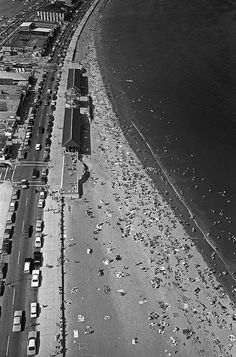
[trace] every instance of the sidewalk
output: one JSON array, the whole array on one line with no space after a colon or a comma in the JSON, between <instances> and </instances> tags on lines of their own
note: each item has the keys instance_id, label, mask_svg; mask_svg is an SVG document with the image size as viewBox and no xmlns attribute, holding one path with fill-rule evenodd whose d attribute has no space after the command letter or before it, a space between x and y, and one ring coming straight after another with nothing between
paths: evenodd
<instances>
[{"instance_id":1,"label":"sidewalk","mask_svg":"<svg viewBox=\"0 0 236 357\"><path fill-rule=\"evenodd\" d=\"M57 96L56 109L54 113L55 120L53 129L50 159L48 163L49 170L48 181L48 195L46 201L43 218L44 222L44 244L41 250L43 255L42 278L41 286L38 293L38 302L40 306L40 314L37 320L39 324L37 329L40 333L40 344L38 356L41 357L61 355L60 348L60 338L61 298L59 287L62 285L61 270L61 244L60 240L61 234L60 228L61 220L61 213L60 194L62 186L68 186L67 182L63 182L63 176L66 181L70 176L72 164L67 165L67 170L64 170L64 158L65 150L61 146L64 118L64 111L66 103L65 94L67 87L67 77L69 68L79 68L76 64L71 64L74 52L76 48L78 37L82 29L94 7L98 4L99 0L97 0L91 7L79 25L73 36L62 70L62 74ZM82 164L78 163L75 165L81 171ZM73 176L73 181L75 181L76 172Z\"/></svg>"}]
</instances>

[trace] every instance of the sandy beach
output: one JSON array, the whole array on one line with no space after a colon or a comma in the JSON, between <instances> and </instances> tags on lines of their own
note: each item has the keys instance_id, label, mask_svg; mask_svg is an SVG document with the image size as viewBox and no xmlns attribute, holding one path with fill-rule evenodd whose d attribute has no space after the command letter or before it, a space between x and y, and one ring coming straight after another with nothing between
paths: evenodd
<instances>
[{"instance_id":1,"label":"sandy beach","mask_svg":"<svg viewBox=\"0 0 236 357\"><path fill-rule=\"evenodd\" d=\"M86 26L78 42L75 61L86 69L89 80L89 88L94 107L94 119L91 124L91 155L83 156L83 161L89 168L90 176L83 188L83 196L77 199L65 198L65 261L67 353L71 356L84 356L93 355L107 357L120 356L187 356L236 356L236 322L234 305L221 285L216 279L212 269L208 267L183 224L184 220L178 218L168 195L168 202L156 187L148 174L152 170L146 170L128 143L118 123L118 119L109 100L99 68L94 42L96 19L100 17L102 0Z\"/></svg>"}]
</instances>

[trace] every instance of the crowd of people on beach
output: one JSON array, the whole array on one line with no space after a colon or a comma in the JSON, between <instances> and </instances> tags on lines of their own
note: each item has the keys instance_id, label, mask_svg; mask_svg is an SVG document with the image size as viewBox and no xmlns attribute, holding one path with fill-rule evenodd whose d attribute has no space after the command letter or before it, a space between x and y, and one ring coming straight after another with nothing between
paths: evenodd
<instances>
[{"instance_id":1,"label":"crowd of people on beach","mask_svg":"<svg viewBox=\"0 0 236 357\"><path fill-rule=\"evenodd\" d=\"M211 346L212 356L229 356L236 340L234 305L228 298L222 286L215 278L213 269L207 266L170 206L161 196L132 151L128 146L121 132L117 119L107 98L104 94L105 90L95 58L95 53L89 56L90 76L93 90L92 94L96 112L94 124L97 128L99 140L97 147L98 153L105 165L110 176L110 191L114 201L117 205L120 216L115 223L119 226L121 239L132 239L143 249L150 258L148 267L140 264L140 268L148 274L151 286L155 289L159 305L155 311L151 312L147 317L150 329L161 335L165 334L175 351L179 350L178 344L187 345L191 341L187 349L191 350L191 344L200 354L204 355L204 346ZM100 201L98 207L106 207L106 220L97 224L95 233L100 234L106 225L110 225L114 219L113 212L109 207L109 202ZM124 271L115 273L117 278L129 278L129 274ZM100 179L92 174L91 178L98 184Z\"/></svg>"}]
</instances>

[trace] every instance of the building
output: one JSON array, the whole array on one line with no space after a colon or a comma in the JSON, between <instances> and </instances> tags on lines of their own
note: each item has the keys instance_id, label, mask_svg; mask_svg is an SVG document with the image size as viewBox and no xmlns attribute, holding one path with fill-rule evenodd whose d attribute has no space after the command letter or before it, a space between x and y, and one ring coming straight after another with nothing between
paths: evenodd
<instances>
[{"instance_id":1,"label":"building","mask_svg":"<svg viewBox=\"0 0 236 357\"><path fill-rule=\"evenodd\" d=\"M19 31L22 32L30 32L35 26L33 22L23 22L19 27Z\"/></svg>"},{"instance_id":2,"label":"building","mask_svg":"<svg viewBox=\"0 0 236 357\"><path fill-rule=\"evenodd\" d=\"M28 86L28 83L31 76L31 73L29 72L22 72L18 73L16 72L0 71L0 86L3 85L14 85L26 87Z\"/></svg>"},{"instance_id":3,"label":"building","mask_svg":"<svg viewBox=\"0 0 236 357\"><path fill-rule=\"evenodd\" d=\"M79 108L65 108L64 119L63 131L62 142L62 146L66 148L67 151L79 151L81 142L80 138L80 134L81 116Z\"/></svg>"},{"instance_id":4,"label":"building","mask_svg":"<svg viewBox=\"0 0 236 357\"><path fill-rule=\"evenodd\" d=\"M70 9L70 7L65 4L60 3L56 2L58 3L50 4L49 4L42 8L38 10L37 11L37 18L42 21L54 22L64 22L67 15Z\"/></svg>"},{"instance_id":5,"label":"building","mask_svg":"<svg viewBox=\"0 0 236 357\"><path fill-rule=\"evenodd\" d=\"M69 107L75 107L79 104L79 100L81 95L81 71L78 69L71 68L68 72L67 83L67 89L65 93L66 102L66 106Z\"/></svg>"}]
</instances>

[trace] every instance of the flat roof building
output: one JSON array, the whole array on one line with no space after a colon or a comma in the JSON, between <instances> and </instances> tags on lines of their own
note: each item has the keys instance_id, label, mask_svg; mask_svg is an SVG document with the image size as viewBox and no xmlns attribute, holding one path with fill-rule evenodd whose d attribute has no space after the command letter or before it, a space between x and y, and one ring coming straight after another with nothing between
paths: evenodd
<instances>
[{"instance_id":1,"label":"flat roof building","mask_svg":"<svg viewBox=\"0 0 236 357\"><path fill-rule=\"evenodd\" d=\"M62 145L64 148L65 146L68 151L78 151L80 148L80 134L81 116L79 108L65 108L64 119L63 132L62 141Z\"/></svg>"},{"instance_id":2,"label":"flat roof building","mask_svg":"<svg viewBox=\"0 0 236 357\"><path fill-rule=\"evenodd\" d=\"M16 72L0 71L0 85L14 85L27 86L28 84L29 79L31 75L31 73L29 72L22 72L18 73Z\"/></svg>"}]
</instances>

